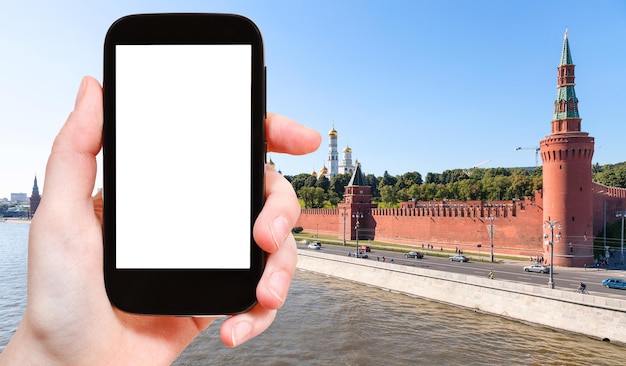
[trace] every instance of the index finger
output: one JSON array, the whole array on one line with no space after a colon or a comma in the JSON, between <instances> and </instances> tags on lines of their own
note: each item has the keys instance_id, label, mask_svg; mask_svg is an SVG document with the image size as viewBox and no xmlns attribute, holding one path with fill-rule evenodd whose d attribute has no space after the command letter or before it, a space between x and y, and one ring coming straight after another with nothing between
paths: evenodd
<instances>
[{"instance_id":1,"label":"index finger","mask_svg":"<svg viewBox=\"0 0 626 366\"><path fill-rule=\"evenodd\" d=\"M316 131L298 123L284 116L273 113L268 113L266 121L266 136L268 147L268 152L286 153L294 155L303 155L315 151L319 146L321 142L321 135Z\"/></svg>"}]
</instances>

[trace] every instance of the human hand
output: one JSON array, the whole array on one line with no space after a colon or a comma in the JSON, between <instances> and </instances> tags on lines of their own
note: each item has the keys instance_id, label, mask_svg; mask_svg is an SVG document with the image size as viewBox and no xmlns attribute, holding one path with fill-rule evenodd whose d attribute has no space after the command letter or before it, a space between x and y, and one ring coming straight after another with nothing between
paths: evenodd
<instances>
[{"instance_id":1,"label":"human hand","mask_svg":"<svg viewBox=\"0 0 626 366\"><path fill-rule=\"evenodd\" d=\"M113 364L151 365L170 364L197 335L214 321L216 317L179 317L134 315L122 312L111 306L105 291L103 275L102 208L101 194L92 199L96 173L96 156L101 149L103 116L102 89L95 79L86 76L82 82L76 100L75 107L54 142L46 170L45 191L32 224L29 238L27 306L21 322L12 339L0 356L0 364L88 365ZM253 234L260 247L269 253L264 273L257 287L258 303L248 312L232 316L223 322L220 333L223 343L232 348L263 332L272 323L277 310L284 304L296 265L296 247L291 232L300 210L295 194L290 184L269 165L266 170L266 204L255 223ZM321 135L280 115L268 114L266 136L269 151L297 154L305 154L319 147Z\"/></svg>"}]
</instances>

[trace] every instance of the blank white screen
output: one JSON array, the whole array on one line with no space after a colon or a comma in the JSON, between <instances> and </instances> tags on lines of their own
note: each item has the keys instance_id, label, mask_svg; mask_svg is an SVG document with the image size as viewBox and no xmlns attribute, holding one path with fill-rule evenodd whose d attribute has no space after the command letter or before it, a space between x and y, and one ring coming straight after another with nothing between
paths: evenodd
<instances>
[{"instance_id":1,"label":"blank white screen","mask_svg":"<svg viewBox=\"0 0 626 366\"><path fill-rule=\"evenodd\" d=\"M250 237L251 67L251 45L117 45L116 53L116 267L122 269L250 269Z\"/></svg>"}]
</instances>

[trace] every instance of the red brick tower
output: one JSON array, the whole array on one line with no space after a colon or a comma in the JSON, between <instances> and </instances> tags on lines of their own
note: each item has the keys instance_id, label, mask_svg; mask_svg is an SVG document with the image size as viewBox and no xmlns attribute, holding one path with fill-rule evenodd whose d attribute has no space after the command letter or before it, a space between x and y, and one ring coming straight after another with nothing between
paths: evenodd
<instances>
[{"instance_id":1,"label":"red brick tower","mask_svg":"<svg viewBox=\"0 0 626 366\"><path fill-rule=\"evenodd\" d=\"M357 161L355 165L355 170L348 184L345 188L344 195L344 202L338 205L340 214L345 215L350 229L350 239L355 241L357 234L356 232L357 220L359 229L358 236L359 240L374 239L375 227L375 223L371 215L371 210L378 206L372 203L371 188L367 183L361 169L360 163Z\"/></svg>"},{"instance_id":2,"label":"red brick tower","mask_svg":"<svg viewBox=\"0 0 626 366\"><path fill-rule=\"evenodd\" d=\"M550 240L554 238L554 253L553 264L557 266L580 266L593 264L593 251L592 178L592 159L594 151L594 138L581 131L581 121L574 86L575 74L566 30L564 39L561 60L558 70L557 96L554 105L554 118L551 123L551 134L540 142L540 151L543 164L543 210L545 259L550 258Z\"/></svg>"}]
</instances>

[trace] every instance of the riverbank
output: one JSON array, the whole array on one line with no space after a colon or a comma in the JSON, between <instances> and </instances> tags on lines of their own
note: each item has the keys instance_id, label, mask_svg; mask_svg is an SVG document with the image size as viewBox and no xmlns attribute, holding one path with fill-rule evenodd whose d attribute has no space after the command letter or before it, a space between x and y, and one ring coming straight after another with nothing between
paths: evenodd
<instances>
[{"instance_id":1,"label":"riverbank","mask_svg":"<svg viewBox=\"0 0 626 366\"><path fill-rule=\"evenodd\" d=\"M421 268L396 265L387 262L365 261L352 257L346 257L326 254L318 251L298 250L298 269L349 280L366 285L465 308L522 322L579 334L621 345L626 347L626 300L587 295L525 284Z\"/></svg>"},{"instance_id":2,"label":"riverbank","mask_svg":"<svg viewBox=\"0 0 626 366\"><path fill-rule=\"evenodd\" d=\"M12 223L25 224L29 224L31 223L31 219L13 218L0 218L0 223Z\"/></svg>"}]
</instances>

